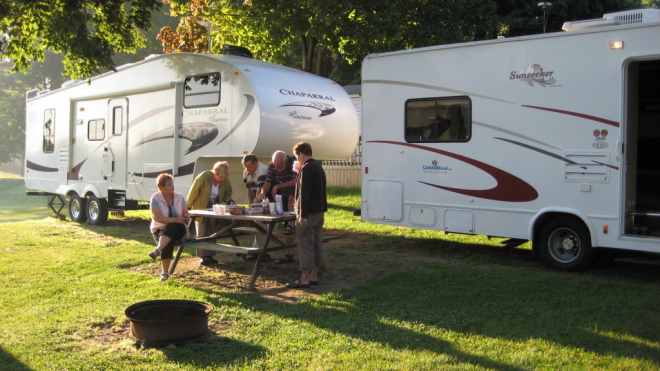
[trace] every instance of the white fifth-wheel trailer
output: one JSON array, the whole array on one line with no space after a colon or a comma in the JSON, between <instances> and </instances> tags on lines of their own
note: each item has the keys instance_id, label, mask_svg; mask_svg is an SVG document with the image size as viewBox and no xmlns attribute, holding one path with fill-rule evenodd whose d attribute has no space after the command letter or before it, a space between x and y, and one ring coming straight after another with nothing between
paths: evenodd
<instances>
[{"instance_id":1,"label":"white fifth-wheel trailer","mask_svg":"<svg viewBox=\"0 0 660 371\"><path fill-rule=\"evenodd\" d=\"M31 194L43 194L63 200L69 196L69 214L72 220L99 225L107 222L108 210L127 210L145 207L145 203L156 190L156 177L163 172L174 174L176 190L185 195L196 176L220 160L228 161L235 201L245 203L248 199L242 181L242 157L251 152L267 165L274 151L282 150L290 154L295 143L305 140L313 145L315 159L344 160L352 154L358 141L358 120L356 110L345 90L333 81L315 75L242 56L177 53L149 57L137 63L121 66L117 70L83 81L68 82L55 91L32 91L27 93L26 114L26 164L25 183Z\"/></svg>"},{"instance_id":2,"label":"white fifth-wheel trailer","mask_svg":"<svg viewBox=\"0 0 660 371\"><path fill-rule=\"evenodd\" d=\"M580 270L591 264L599 247L660 253L660 52L660 10L648 9L607 14L602 19L564 23L565 32L437 46L367 56L362 65L362 221L465 234L476 234L509 238L508 244L532 241L533 249L546 264L559 269Z\"/></svg>"}]
</instances>

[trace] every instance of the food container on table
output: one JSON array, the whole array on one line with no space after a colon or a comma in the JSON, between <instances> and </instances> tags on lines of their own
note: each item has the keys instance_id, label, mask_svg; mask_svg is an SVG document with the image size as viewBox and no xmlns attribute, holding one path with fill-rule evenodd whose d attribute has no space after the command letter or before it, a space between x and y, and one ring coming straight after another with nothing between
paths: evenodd
<instances>
[{"instance_id":1,"label":"food container on table","mask_svg":"<svg viewBox=\"0 0 660 371\"><path fill-rule=\"evenodd\" d=\"M243 206L234 205L230 205L228 208L229 214L232 215L242 215L246 214L246 208Z\"/></svg>"},{"instance_id":2,"label":"food container on table","mask_svg":"<svg viewBox=\"0 0 660 371\"><path fill-rule=\"evenodd\" d=\"M256 204L251 204L248 213L250 215L263 215L263 205L260 203L254 203Z\"/></svg>"}]
</instances>

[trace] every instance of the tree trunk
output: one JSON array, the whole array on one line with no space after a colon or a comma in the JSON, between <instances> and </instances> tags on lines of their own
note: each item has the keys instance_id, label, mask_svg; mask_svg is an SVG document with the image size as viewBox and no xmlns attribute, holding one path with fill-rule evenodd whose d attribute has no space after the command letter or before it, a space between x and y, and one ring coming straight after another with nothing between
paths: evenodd
<instances>
[{"instance_id":1,"label":"tree trunk","mask_svg":"<svg viewBox=\"0 0 660 371\"><path fill-rule=\"evenodd\" d=\"M313 69L312 64L313 66L314 53L316 46L316 38L312 37L307 40L306 36L302 35L300 37L302 49L302 63L303 71L312 72Z\"/></svg>"}]
</instances>

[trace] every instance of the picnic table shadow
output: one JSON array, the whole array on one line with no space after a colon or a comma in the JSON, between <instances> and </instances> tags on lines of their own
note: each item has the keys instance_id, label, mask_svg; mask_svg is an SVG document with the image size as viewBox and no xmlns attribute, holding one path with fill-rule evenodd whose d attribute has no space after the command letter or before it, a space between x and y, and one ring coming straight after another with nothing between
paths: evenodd
<instances>
[{"instance_id":1,"label":"picnic table shadow","mask_svg":"<svg viewBox=\"0 0 660 371\"><path fill-rule=\"evenodd\" d=\"M497 273L483 272L474 267L452 268L450 274L438 278L438 272L448 270L447 264L434 267L418 268L366 283L355 288L334 293L329 301L303 301L295 304L279 303L275 305L263 298L250 303L251 310L269 313L282 318L305 322L323 329L395 349L430 352L450 358L452 363L458 362L495 370L521 370L526 369L484 356L467 353L459 349L460 338L449 341L423 333L429 331L476 335L485 339L502 339L517 343L524 349L530 340L539 340L564 347L579 349L606 357L617 357L644 360L655 365L660 357L660 349L652 344L660 343L660 335L653 336L650 330L643 328L626 328L625 324L605 319L593 319L585 309L583 318L574 313L577 318L568 319L559 315L542 316L544 310L560 311L557 307L593 308L592 298L582 296L577 292L560 296L563 286L549 289L549 299L526 303L522 296L496 289L502 285L516 285L514 278L500 278ZM462 284L484 286L480 299L484 305L475 309L473 300L460 294ZM557 280L556 274L539 278L537 272L522 272L520 279ZM225 293L229 303L241 303L247 300L243 293ZM460 278L463 273L475 276L461 284ZM415 331L396 324L403 323L423 330ZM473 318L474 311L484 311L487 315ZM605 335L610 333L626 335L616 338ZM454 281L451 288L446 287L447 280ZM520 325L530 320L533 325ZM223 305L223 300L215 305Z\"/></svg>"}]
</instances>

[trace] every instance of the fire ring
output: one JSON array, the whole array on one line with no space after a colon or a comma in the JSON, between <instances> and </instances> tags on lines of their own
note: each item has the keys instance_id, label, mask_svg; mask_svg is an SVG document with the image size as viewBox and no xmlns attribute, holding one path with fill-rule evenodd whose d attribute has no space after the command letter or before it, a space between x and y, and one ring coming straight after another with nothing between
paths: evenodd
<instances>
[{"instance_id":1,"label":"fire ring","mask_svg":"<svg viewBox=\"0 0 660 371\"><path fill-rule=\"evenodd\" d=\"M208 317L214 308L210 304L189 300L155 300L141 302L131 305L124 312L130 322L131 336L149 346L165 346L171 344L180 344L201 339L208 334Z\"/></svg>"}]
</instances>

